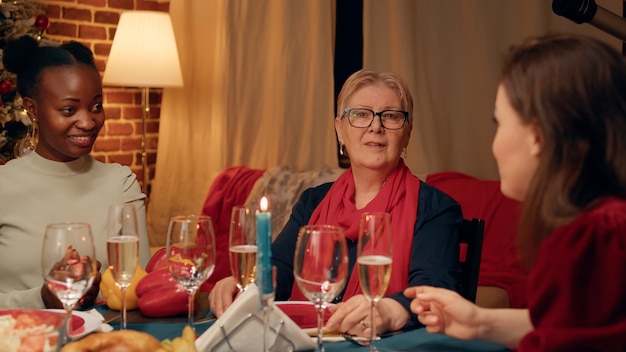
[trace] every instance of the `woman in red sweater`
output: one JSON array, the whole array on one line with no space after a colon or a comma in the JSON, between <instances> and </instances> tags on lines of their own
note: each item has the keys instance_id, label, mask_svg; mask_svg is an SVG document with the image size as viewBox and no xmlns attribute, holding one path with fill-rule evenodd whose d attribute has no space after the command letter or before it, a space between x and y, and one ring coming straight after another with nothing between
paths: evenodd
<instances>
[{"instance_id":1,"label":"woman in red sweater","mask_svg":"<svg viewBox=\"0 0 626 352\"><path fill-rule=\"evenodd\" d=\"M506 55L497 92L494 115L497 128L492 150L498 165L502 193L524 203L520 221L519 242L530 269L528 280L528 309L489 309L477 307L450 290L423 286L407 288L404 295L413 298L411 307L429 332L446 334L463 339L479 339L517 347L518 351L626 351L626 59L609 45L591 38L569 35L553 35L532 39L512 48Z\"/></svg>"}]
</instances>

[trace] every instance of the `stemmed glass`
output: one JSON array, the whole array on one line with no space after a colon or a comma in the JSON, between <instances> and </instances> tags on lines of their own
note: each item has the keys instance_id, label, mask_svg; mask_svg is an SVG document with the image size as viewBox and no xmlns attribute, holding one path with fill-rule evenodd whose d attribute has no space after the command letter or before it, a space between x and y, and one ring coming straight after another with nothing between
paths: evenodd
<instances>
[{"instance_id":1,"label":"stemmed glass","mask_svg":"<svg viewBox=\"0 0 626 352\"><path fill-rule=\"evenodd\" d=\"M327 306L343 289L346 283L348 269L347 246L342 228L329 225L308 225L301 228L297 240L294 263L294 276L298 286L304 295L315 305L317 312L317 346L316 351L324 351L323 340L323 325L324 311Z\"/></svg>"},{"instance_id":2,"label":"stemmed glass","mask_svg":"<svg viewBox=\"0 0 626 352\"><path fill-rule=\"evenodd\" d=\"M196 215L175 216L170 219L166 244L166 251L167 265L171 274L188 293L188 324L194 328L194 309L195 295L199 287L212 273L215 267L215 237L212 222L210 216Z\"/></svg>"},{"instance_id":3,"label":"stemmed glass","mask_svg":"<svg viewBox=\"0 0 626 352\"><path fill-rule=\"evenodd\" d=\"M229 237L229 259L231 272L236 281L237 286L241 292L245 291L247 286L255 281L257 249L256 240L256 217L253 209L243 206L235 206L232 210Z\"/></svg>"},{"instance_id":4,"label":"stemmed glass","mask_svg":"<svg viewBox=\"0 0 626 352\"><path fill-rule=\"evenodd\" d=\"M107 234L107 256L109 267L117 285L121 290L122 314L121 330L125 330L127 325L126 290L130 284L136 269L139 253L139 240L136 210L133 204L121 204L119 205L110 205L108 211Z\"/></svg>"},{"instance_id":5,"label":"stemmed glass","mask_svg":"<svg viewBox=\"0 0 626 352\"><path fill-rule=\"evenodd\" d=\"M42 272L48 289L61 301L66 312L65 321L61 329L66 331L59 333L63 340L61 345L70 341L72 311L80 300L93 284L97 271L96 254L90 225L86 223L69 223L55 223L47 225L41 254Z\"/></svg>"},{"instance_id":6,"label":"stemmed glass","mask_svg":"<svg viewBox=\"0 0 626 352\"><path fill-rule=\"evenodd\" d=\"M364 294L370 302L370 336L369 351L378 351L374 344L376 336L375 326L373 321L375 304L383 297L387 289L390 279L392 260L392 238L390 220L390 215L387 213L362 213L360 220L360 224L357 248L357 260L359 279L361 288Z\"/></svg>"}]
</instances>

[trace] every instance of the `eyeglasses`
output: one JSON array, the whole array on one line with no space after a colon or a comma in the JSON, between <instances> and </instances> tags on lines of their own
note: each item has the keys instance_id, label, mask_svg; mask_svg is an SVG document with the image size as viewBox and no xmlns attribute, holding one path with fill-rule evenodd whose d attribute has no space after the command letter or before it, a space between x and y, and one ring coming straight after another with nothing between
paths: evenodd
<instances>
[{"instance_id":1,"label":"eyeglasses","mask_svg":"<svg viewBox=\"0 0 626 352\"><path fill-rule=\"evenodd\" d=\"M380 117L382 127L388 130L394 130L401 129L405 124L408 119L408 111L392 110L385 110L378 112L374 112L373 110L362 108L349 108L344 110L344 111L347 116L350 125L356 128L367 128L371 126L376 116Z\"/></svg>"}]
</instances>

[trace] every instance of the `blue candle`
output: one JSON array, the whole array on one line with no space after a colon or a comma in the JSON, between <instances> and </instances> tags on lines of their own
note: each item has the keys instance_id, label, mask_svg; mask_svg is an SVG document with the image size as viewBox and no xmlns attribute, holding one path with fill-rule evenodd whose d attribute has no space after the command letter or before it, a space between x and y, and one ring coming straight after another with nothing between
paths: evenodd
<instances>
[{"instance_id":1,"label":"blue candle","mask_svg":"<svg viewBox=\"0 0 626 352\"><path fill-rule=\"evenodd\" d=\"M256 278L256 283L260 290L261 296L273 294L274 290L272 279L271 252L271 214L268 210L268 202L266 197L262 197L260 201L260 211L256 213L257 235L257 255Z\"/></svg>"}]
</instances>

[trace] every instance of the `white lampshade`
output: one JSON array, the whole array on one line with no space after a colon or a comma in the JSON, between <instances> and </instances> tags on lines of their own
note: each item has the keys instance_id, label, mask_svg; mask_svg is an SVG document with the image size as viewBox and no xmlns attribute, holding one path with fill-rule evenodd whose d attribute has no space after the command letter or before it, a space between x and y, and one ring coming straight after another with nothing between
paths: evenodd
<instances>
[{"instance_id":1,"label":"white lampshade","mask_svg":"<svg viewBox=\"0 0 626 352\"><path fill-rule=\"evenodd\" d=\"M115 86L160 88L173 87L182 87L183 83L176 43L170 17L168 13L152 11L130 11L122 13L113 42L103 78L104 85Z\"/></svg>"}]
</instances>

